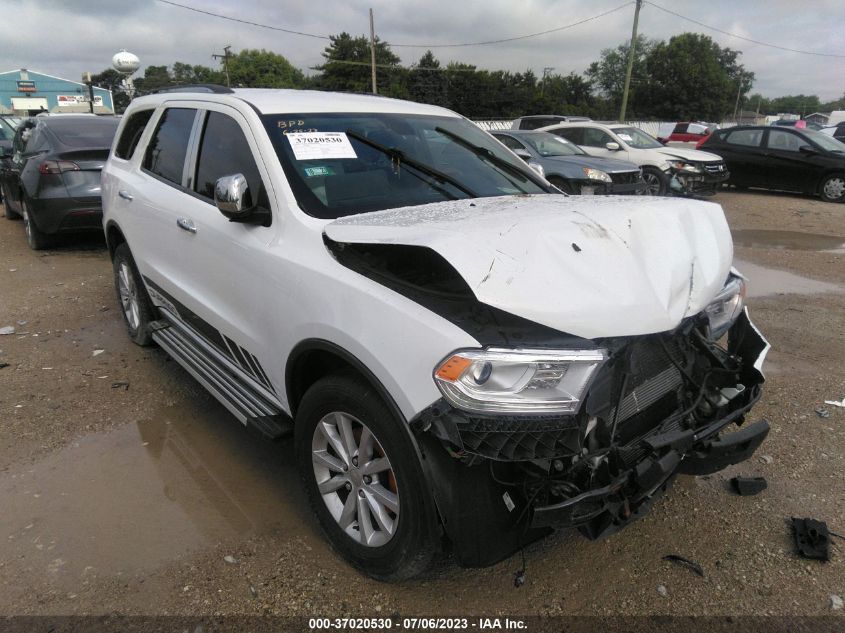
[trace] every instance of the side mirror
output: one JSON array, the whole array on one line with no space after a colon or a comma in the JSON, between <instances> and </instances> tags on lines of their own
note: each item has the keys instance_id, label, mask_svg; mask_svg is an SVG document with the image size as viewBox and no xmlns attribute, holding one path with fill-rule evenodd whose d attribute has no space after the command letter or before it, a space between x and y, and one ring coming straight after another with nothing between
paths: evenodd
<instances>
[{"instance_id":1,"label":"side mirror","mask_svg":"<svg viewBox=\"0 0 845 633\"><path fill-rule=\"evenodd\" d=\"M219 211L232 222L255 224L265 226L270 226L272 217L270 210L255 204L245 176L241 173L222 177L216 181L214 189L214 201Z\"/></svg>"},{"instance_id":2,"label":"side mirror","mask_svg":"<svg viewBox=\"0 0 845 633\"><path fill-rule=\"evenodd\" d=\"M801 153L810 155L818 153L817 152L812 146L808 145L804 144L806 145L802 145L798 148Z\"/></svg>"},{"instance_id":3,"label":"side mirror","mask_svg":"<svg viewBox=\"0 0 845 633\"><path fill-rule=\"evenodd\" d=\"M517 156L527 162L528 161L533 157L531 155L527 150L523 149L515 149L514 152Z\"/></svg>"},{"instance_id":4,"label":"side mirror","mask_svg":"<svg viewBox=\"0 0 845 633\"><path fill-rule=\"evenodd\" d=\"M244 218L250 214L253 209L252 198L246 178L241 173L222 177L215 182L214 195L215 204L222 214L231 220L236 220Z\"/></svg>"},{"instance_id":5,"label":"side mirror","mask_svg":"<svg viewBox=\"0 0 845 633\"><path fill-rule=\"evenodd\" d=\"M621 149L619 144L615 142L609 142L605 144L606 149L610 150L611 151L618 151Z\"/></svg>"}]
</instances>

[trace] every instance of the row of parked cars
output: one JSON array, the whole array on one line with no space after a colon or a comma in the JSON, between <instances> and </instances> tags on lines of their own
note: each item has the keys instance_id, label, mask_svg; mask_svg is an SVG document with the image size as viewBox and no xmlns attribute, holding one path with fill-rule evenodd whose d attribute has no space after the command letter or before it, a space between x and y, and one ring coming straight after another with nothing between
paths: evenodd
<instances>
[{"instance_id":1,"label":"row of parked cars","mask_svg":"<svg viewBox=\"0 0 845 633\"><path fill-rule=\"evenodd\" d=\"M26 140L19 126L14 143L11 208L39 222L40 192L81 185L79 210L93 208L87 195L101 181L104 229L120 306L129 337L139 345L158 344L230 411L241 424L273 439L292 434L294 454L308 499L328 540L350 563L382 581L419 575L444 548L463 566L494 564L555 528L577 528L590 539L612 534L644 515L679 473L708 474L749 458L769 433L766 421L742 423L761 394L761 367L769 346L744 311L745 279L733 268L730 230L719 205L682 198L567 196L525 163L578 158L590 169L609 174L610 183L584 172L568 181L582 190L593 183L625 187L612 176L639 172L602 155L654 150L662 171L692 160L664 154L629 127L569 122L541 132L499 134L519 155L469 121L443 108L376 97L318 92L197 87L133 99L122 120L46 117L30 121ZM569 139L591 129L607 134L600 147ZM103 168L101 180L83 173Z\"/></svg>"}]
</instances>

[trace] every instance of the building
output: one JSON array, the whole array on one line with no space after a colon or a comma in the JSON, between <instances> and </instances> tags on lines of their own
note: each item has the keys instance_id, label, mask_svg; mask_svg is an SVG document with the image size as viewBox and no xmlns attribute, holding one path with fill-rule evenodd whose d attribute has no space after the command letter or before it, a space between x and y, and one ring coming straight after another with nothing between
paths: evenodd
<instances>
[{"instance_id":1,"label":"building","mask_svg":"<svg viewBox=\"0 0 845 633\"><path fill-rule=\"evenodd\" d=\"M44 111L61 113L90 112L88 86L82 83L24 69L0 72L0 114L34 115ZM94 87L94 112L98 114L114 114L114 108L111 91L102 88Z\"/></svg>"}]
</instances>

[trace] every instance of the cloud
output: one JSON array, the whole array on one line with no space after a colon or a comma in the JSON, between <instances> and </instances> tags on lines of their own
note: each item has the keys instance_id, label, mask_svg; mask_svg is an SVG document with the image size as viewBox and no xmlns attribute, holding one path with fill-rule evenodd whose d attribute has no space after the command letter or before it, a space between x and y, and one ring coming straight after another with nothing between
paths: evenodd
<instances>
[{"instance_id":1,"label":"cloud","mask_svg":"<svg viewBox=\"0 0 845 633\"><path fill-rule=\"evenodd\" d=\"M110 66L112 54L124 48L138 55L143 65L170 65L176 61L215 66L211 55L229 44L236 51L245 48L265 48L281 54L305 70L322 62L321 53L328 42L222 20L151 0L46 0L36 3L13 0L6 5L4 13L16 17L0 21L0 71L23 67L76 80L84 70L98 72ZM368 7L373 6L377 34L389 43L448 44L512 37L562 26L620 6L622 0L597 0L591 4L572 0L467 0L463 2L431 0L425 3L404 3L388 0L354 3L338 0L286 0L244 0L236 4L221 0L177 0L182 4L251 21L323 35L346 31L358 36L369 32ZM808 9L780 0L763 3L740 3L730 0L683 4L654 0L657 4L726 31L792 48L845 53L845 35L832 26L844 22L845 4L835 0L821 0ZM629 39L633 9L632 4L608 16L560 32L498 45L432 49L440 62L459 61L485 68L518 71L532 69L538 76L547 65L558 73L581 72L606 49ZM666 39L684 31L705 32L721 45L743 51L741 61L758 76L754 90L769 96L788 94L818 94L824 101L840 97L845 87L832 79L845 77L845 59L801 55L760 46L703 29L646 3L641 12L640 32L652 38ZM405 65L416 62L426 48L394 48Z\"/></svg>"}]
</instances>

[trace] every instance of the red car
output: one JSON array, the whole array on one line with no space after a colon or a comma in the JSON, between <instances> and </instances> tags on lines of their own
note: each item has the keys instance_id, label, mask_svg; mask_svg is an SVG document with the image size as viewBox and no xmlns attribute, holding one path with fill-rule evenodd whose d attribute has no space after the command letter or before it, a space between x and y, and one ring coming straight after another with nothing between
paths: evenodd
<instances>
[{"instance_id":1,"label":"red car","mask_svg":"<svg viewBox=\"0 0 845 633\"><path fill-rule=\"evenodd\" d=\"M672 129L671 124L665 129L662 124L658 134L658 140L664 143L673 142L698 143L707 138L716 126L695 122L678 122Z\"/></svg>"}]
</instances>

